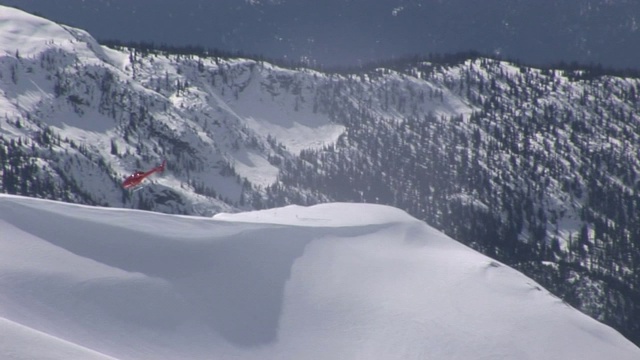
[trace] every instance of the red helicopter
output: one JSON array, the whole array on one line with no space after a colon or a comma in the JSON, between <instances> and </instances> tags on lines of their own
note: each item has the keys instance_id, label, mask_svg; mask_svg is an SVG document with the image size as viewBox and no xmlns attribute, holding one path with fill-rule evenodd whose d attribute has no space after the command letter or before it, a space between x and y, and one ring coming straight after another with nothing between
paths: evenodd
<instances>
[{"instance_id":1,"label":"red helicopter","mask_svg":"<svg viewBox=\"0 0 640 360\"><path fill-rule=\"evenodd\" d=\"M164 160L161 165L157 166L146 172L138 171L127 177L122 183L122 187L126 189L130 189L138 187L142 183L144 179L156 172L163 172L166 164L166 160Z\"/></svg>"}]
</instances>

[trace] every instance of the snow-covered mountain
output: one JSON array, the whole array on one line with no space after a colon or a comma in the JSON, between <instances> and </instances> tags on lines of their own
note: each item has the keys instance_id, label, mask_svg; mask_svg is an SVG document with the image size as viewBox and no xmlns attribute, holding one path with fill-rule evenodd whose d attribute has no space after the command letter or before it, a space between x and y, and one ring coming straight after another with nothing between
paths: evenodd
<instances>
[{"instance_id":1,"label":"snow-covered mountain","mask_svg":"<svg viewBox=\"0 0 640 360\"><path fill-rule=\"evenodd\" d=\"M313 79L319 75L311 71L291 71L253 60L150 55L131 51L115 51L100 46L84 31L60 25L4 6L0 15L0 74L2 83L0 101L3 116L0 122L5 192L36 192L44 196L112 206L133 206L175 213L207 214L243 205L252 187L272 185L276 180L278 168L270 162L270 156L286 146L289 154L331 143L342 133L344 126L332 123L326 114L314 112L310 103L303 100L313 97ZM156 181L157 185L144 190L135 199L119 187L122 178L135 170L154 165L164 159L168 160L169 173Z\"/></svg>"},{"instance_id":2,"label":"snow-covered mountain","mask_svg":"<svg viewBox=\"0 0 640 360\"><path fill-rule=\"evenodd\" d=\"M4 359L301 359L517 359L638 359L640 350L614 330L577 311L522 274L464 246L398 209L377 205L335 203L306 207L295 206L235 214L218 214L212 219L86 206L0 194L0 357Z\"/></svg>"},{"instance_id":3,"label":"snow-covered mountain","mask_svg":"<svg viewBox=\"0 0 640 360\"><path fill-rule=\"evenodd\" d=\"M82 203L195 215L332 201L381 203L396 206L464 243L521 270L579 309L614 327L639 344L640 340L640 243L640 81L635 78L602 74L602 69L535 69L509 62L471 56L394 63L350 73L330 73L301 68L285 68L259 60L214 56L194 47L170 53L151 48L107 48L99 45L88 33L8 8L0 7L0 188L2 192ZM121 189L120 181L132 171L153 166L167 158L168 172L153 178L154 183L133 194Z\"/></svg>"}]
</instances>

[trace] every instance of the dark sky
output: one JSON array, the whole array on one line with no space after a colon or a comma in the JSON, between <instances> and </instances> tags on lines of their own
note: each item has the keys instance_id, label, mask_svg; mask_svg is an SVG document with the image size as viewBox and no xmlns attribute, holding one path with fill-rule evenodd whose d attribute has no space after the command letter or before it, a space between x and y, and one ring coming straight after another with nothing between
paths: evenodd
<instances>
[{"instance_id":1,"label":"dark sky","mask_svg":"<svg viewBox=\"0 0 640 360\"><path fill-rule=\"evenodd\" d=\"M98 39L115 39L123 41L148 41L173 45L196 45L271 57L298 60L302 57L309 57L325 65L348 65L415 54L444 53L472 50L514 58L530 64L541 64L577 61L584 64L600 63L607 67L640 69L640 1L636 0L260 0L164 0L0 0L0 4L15 6L57 21L85 29Z\"/></svg>"}]
</instances>

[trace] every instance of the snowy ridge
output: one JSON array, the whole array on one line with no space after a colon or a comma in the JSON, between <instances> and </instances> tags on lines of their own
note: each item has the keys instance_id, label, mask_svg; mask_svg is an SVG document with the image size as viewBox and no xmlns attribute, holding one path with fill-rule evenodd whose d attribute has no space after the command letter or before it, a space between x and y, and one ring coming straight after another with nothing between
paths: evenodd
<instances>
[{"instance_id":1,"label":"snowy ridge","mask_svg":"<svg viewBox=\"0 0 640 360\"><path fill-rule=\"evenodd\" d=\"M64 27L48 20L3 6L0 15L0 48L5 52L16 52L23 56L32 56L39 53L50 44L52 39L55 39L62 43L68 43L75 39L64 28Z\"/></svg>"},{"instance_id":2,"label":"snowy ridge","mask_svg":"<svg viewBox=\"0 0 640 360\"><path fill-rule=\"evenodd\" d=\"M34 359L45 360L73 359L98 360L113 360L114 358L96 352L38 331L21 325L1 317L0 318L0 353L4 359L19 360L19 359L30 360Z\"/></svg>"},{"instance_id":3,"label":"snowy ridge","mask_svg":"<svg viewBox=\"0 0 640 360\"><path fill-rule=\"evenodd\" d=\"M48 358L67 359L71 356L101 360L106 355L119 359L208 359L212 358L273 359L291 358L446 359L544 358L549 359L638 359L640 349L609 328L565 305L529 278L458 243L399 210L379 205L327 204L311 207L291 207L230 215L221 214L211 219L174 216L138 211L97 208L1 194L0 199L0 299L0 340L14 345L0 347L2 359Z\"/></svg>"},{"instance_id":4,"label":"snowy ridge","mask_svg":"<svg viewBox=\"0 0 640 360\"><path fill-rule=\"evenodd\" d=\"M215 220L238 222L274 224L309 227L335 227L381 225L405 222L409 219L406 213L395 208L371 204L361 204L357 206L350 204L341 204L331 203L316 205L312 207L307 207L292 205L275 209L230 214L222 213L214 215ZM353 213L354 208L365 210L360 212Z\"/></svg>"}]
</instances>

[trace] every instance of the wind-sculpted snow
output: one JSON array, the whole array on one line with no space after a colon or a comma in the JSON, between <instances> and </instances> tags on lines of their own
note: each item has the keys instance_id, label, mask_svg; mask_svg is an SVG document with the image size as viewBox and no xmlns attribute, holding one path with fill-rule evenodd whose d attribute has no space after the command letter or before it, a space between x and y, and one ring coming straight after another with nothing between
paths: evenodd
<instances>
[{"instance_id":1,"label":"wind-sculpted snow","mask_svg":"<svg viewBox=\"0 0 640 360\"><path fill-rule=\"evenodd\" d=\"M415 222L416 220L403 211L392 207L369 204L361 204L357 206L350 204L341 204L344 206L338 206L334 204L321 204L310 207L292 205L281 208L230 214L223 213L215 215L213 219L234 222L277 224L295 226L318 227L341 227L358 226L381 225L406 222Z\"/></svg>"},{"instance_id":2,"label":"wind-sculpted snow","mask_svg":"<svg viewBox=\"0 0 640 360\"><path fill-rule=\"evenodd\" d=\"M307 207L296 206L237 214L222 214L209 219L83 206L14 196L0 195L0 359L101 359L110 357L120 359L331 359L497 359L569 359L638 359L640 350L612 329L576 311L521 274L454 241L398 209L377 205L338 203Z\"/></svg>"}]
</instances>

